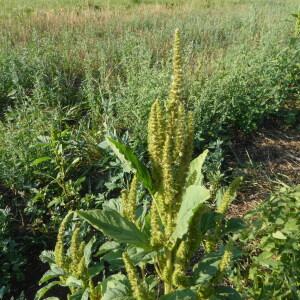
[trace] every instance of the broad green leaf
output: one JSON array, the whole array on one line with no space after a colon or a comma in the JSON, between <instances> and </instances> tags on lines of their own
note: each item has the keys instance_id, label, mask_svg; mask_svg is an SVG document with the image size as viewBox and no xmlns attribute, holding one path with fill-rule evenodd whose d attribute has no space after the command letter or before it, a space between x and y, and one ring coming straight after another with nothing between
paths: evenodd
<instances>
[{"instance_id":1,"label":"broad green leaf","mask_svg":"<svg viewBox=\"0 0 300 300\"><path fill-rule=\"evenodd\" d=\"M52 271L55 273L60 274L64 274L64 270L56 265L55 263L51 264L50 265L51 272Z\"/></svg>"},{"instance_id":2,"label":"broad green leaf","mask_svg":"<svg viewBox=\"0 0 300 300\"><path fill-rule=\"evenodd\" d=\"M78 215L89 223L94 227L119 242L127 243L139 247L148 249L150 246L149 241L147 236L136 227L136 225L120 215L119 213L113 210L90 210L88 211L79 211Z\"/></svg>"},{"instance_id":3,"label":"broad green leaf","mask_svg":"<svg viewBox=\"0 0 300 300\"><path fill-rule=\"evenodd\" d=\"M274 258L273 253L268 251L264 251L266 252L263 252L255 258L255 261L261 265L267 267L277 267L280 263L280 261L276 261Z\"/></svg>"},{"instance_id":4,"label":"broad green leaf","mask_svg":"<svg viewBox=\"0 0 300 300\"><path fill-rule=\"evenodd\" d=\"M197 293L190 289L182 289L184 290L180 290L172 292L166 295L160 297L159 300L197 300L198 298Z\"/></svg>"},{"instance_id":5,"label":"broad green leaf","mask_svg":"<svg viewBox=\"0 0 300 300\"><path fill-rule=\"evenodd\" d=\"M101 289L103 292L103 296L100 300L134 300L134 299L131 295L131 288L128 280L125 275L121 274L116 274L109 277L101 283Z\"/></svg>"},{"instance_id":6,"label":"broad green leaf","mask_svg":"<svg viewBox=\"0 0 300 300\"><path fill-rule=\"evenodd\" d=\"M224 251L222 248L220 251L214 252L204 256L198 264L196 264L193 270L193 280L195 285L200 285L208 283L218 272L219 270L219 264L222 258Z\"/></svg>"},{"instance_id":7,"label":"broad green leaf","mask_svg":"<svg viewBox=\"0 0 300 300\"><path fill-rule=\"evenodd\" d=\"M136 172L138 178L149 191L152 191L152 181L149 170L144 165L137 157L131 149L127 146L115 140L110 137L107 137L107 141L109 145L116 155L121 161L124 165L125 171L130 172L130 171L135 172Z\"/></svg>"},{"instance_id":8,"label":"broad green leaf","mask_svg":"<svg viewBox=\"0 0 300 300\"><path fill-rule=\"evenodd\" d=\"M280 231L277 231L273 233L272 236L277 239L284 240L288 238Z\"/></svg>"},{"instance_id":9,"label":"broad green leaf","mask_svg":"<svg viewBox=\"0 0 300 300\"><path fill-rule=\"evenodd\" d=\"M79 288L83 287L83 283L82 280L80 280L76 278L73 276L69 276L66 281L66 285L70 287L74 287Z\"/></svg>"},{"instance_id":10,"label":"broad green leaf","mask_svg":"<svg viewBox=\"0 0 300 300\"><path fill-rule=\"evenodd\" d=\"M195 222L195 228L197 228L198 233L203 236L204 235L208 232L207 231L215 229L215 226L222 216L221 215L206 207L205 206L203 214L202 212Z\"/></svg>"},{"instance_id":11,"label":"broad green leaf","mask_svg":"<svg viewBox=\"0 0 300 300\"><path fill-rule=\"evenodd\" d=\"M157 285L160 285L160 280L157 276L153 275L148 275L150 276L145 277L146 286L147 286L149 292L153 291L154 292L155 292L155 288L159 286Z\"/></svg>"},{"instance_id":12,"label":"broad green leaf","mask_svg":"<svg viewBox=\"0 0 300 300\"><path fill-rule=\"evenodd\" d=\"M215 289L215 295L218 297L215 299L222 300L242 300L241 296L240 295L237 291L232 288L228 286L220 286Z\"/></svg>"},{"instance_id":13,"label":"broad green leaf","mask_svg":"<svg viewBox=\"0 0 300 300\"><path fill-rule=\"evenodd\" d=\"M123 266L124 265L122 257L123 249L120 248L120 249L113 250L108 252L102 257L101 261L105 261L107 262L109 266L109 269L111 272L115 272L121 269Z\"/></svg>"},{"instance_id":14,"label":"broad green leaf","mask_svg":"<svg viewBox=\"0 0 300 300\"><path fill-rule=\"evenodd\" d=\"M38 290L38 291L35 296L35 300L39 300L42 299L45 294L53 287L60 284L60 281L53 281L49 283L45 286Z\"/></svg>"},{"instance_id":15,"label":"broad green leaf","mask_svg":"<svg viewBox=\"0 0 300 300\"><path fill-rule=\"evenodd\" d=\"M225 232L223 233L230 233L228 232L234 233L241 230L245 228L246 226L244 222L241 218L230 218L226 223Z\"/></svg>"},{"instance_id":16,"label":"broad green leaf","mask_svg":"<svg viewBox=\"0 0 300 300\"><path fill-rule=\"evenodd\" d=\"M100 273L104 270L104 264L101 262L96 265L90 266L88 269L88 273L90 278L92 278Z\"/></svg>"},{"instance_id":17,"label":"broad green leaf","mask_svg":"<svg viewBox=\"0 0 300 300\"><path fill-rule=\"evenodd\" d=\"M82 297L84 293L84 290L83 289L79 289L81 290L77 290L74 294L73 292L69 297L68 300L82 300Z\"/></svg>"},{"instance_id":18,"label":"broad green leaf","mask_svg":"<svg viewBox=\"0 0 300 300\"><path fill-rule=\"evenodd\" d=\"M187 187L191 185L202 185L203 181L203 177L202 170L203 165L208 153L208 150L206 150L202 153L190 163L189 170L187 178L186 185Z\"/></svg>"},{"instance_id":19,"label":"broad green leaf","mask_svg":"<svg viewBox=\"0 0 300 300\"><path fill-rule=\"evenodd\" d=\"M49 270L46 272L44 274L40 280L39 283L39 285L41 285L46 282L50 280L51 279L57 278L58 277L64 274L63 270L59 269L55 270L57 271L53 270Z\"/></svg>"},{"instance_id":20,"label":"broad green leaf","mask_svg":"<svg viewBox=\"0 0 300 300\"><path fill-rule=\"evenodd\" d=\"M114 241L108 241L104 243L99 247L98 253L97 251L96 256L99 256L104 254L108 252L119 248L120 246L120 244Z\"/></svg>"},{"instance_id":21,"label":"broad green leaf","mask_svg":"<svg viewBox=\"0 0 300 300\"><path fill-rule=\"evenodd\" d=\"M120 213L121 213L122 209L121 204L121 199L119 198L112 198L114 199L109 199L109 200L104 202L102 207L104 208L102 209L107 209L114 210Z\"/></svg>"},{"instance_id":22,"label":"broad green leaf","mask_svg":"<svg viewBox=\"0 0 300 300\"><path fill-rule=\"evenodd\" d=\"M41 157L34 160L31 164L31 166L36 166L46 161L52 160L51 159L51 157L45 156L46 157Z\"/></svg>"},{"instance_id":23,"label":"broad green leaf","mask_svg":"<svg viewBox=\"0 0 300 300\"><path fill-rule=\"evenodd\" d=\"M210 197L210 193L205 187L196 185L190 185L186 190L183 195L182 203L178 213L176 225L172 238L174 240L181 239L188 231L189 227L194 215L203 203L205 203Z\"/></svg>"},{"instance_id":24,"label":"broad green leaf","mask_svg":"<svg viewBox=\"0 0 300 300\"><path fill-rule=\"evenodd\" d=\"M84 250L85 265L88 269L88 267L91 261L92 257L92 247L96 239L95 238L94 236L88 243L85 247Z\"/></svg>"},{"instance_id":25,"label":"broad green leaf","mask_svg":"<svg viewBox=\"0 0 300 300\"><path fill-rule=\"evenodd\" d=\"M81 300L89 300L89 289L86 289L82 295Z\"/></svg>"},{"instance_id":26,"label":"broad green leaf","mask_svg":"<svg viewBox=\"0 0 300 300\"><path fill-rule=\"evenodd\" d=\"M54 252L50 250L46 250L42 251L42 252L39 257L42 262L45 263L53 264L55 263L55 259Z\"/></svg>"},{"instance_id":27,"label":"broad green leaf","mask_svg":"<svg viewBox=\"0 0 300 300\"><path fill-rule=\"evenodd\" d=\"M290 234L294 232L299 232L300 226L299 221L297 219L289 218L285 224L284 227L283 231L288 234Z\"/></svg>"},{"instance_id":28,"label":"broad green leaf","mask_svg":"<svg viewBox=\"0 0 300 300\"><path fill-rule=\"evenodd\" d=\"M128 247L127 251L130 258L135 265L147 263L151 261L157 253L155 251L149 250L148 251L141 248L133 247Z\"/></svg>"}]
</instances>

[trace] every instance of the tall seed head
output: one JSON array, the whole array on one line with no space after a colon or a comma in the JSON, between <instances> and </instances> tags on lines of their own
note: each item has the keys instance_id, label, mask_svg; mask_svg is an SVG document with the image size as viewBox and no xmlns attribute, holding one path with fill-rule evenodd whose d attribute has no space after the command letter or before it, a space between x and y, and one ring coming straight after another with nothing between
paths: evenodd
<instances>
[{"instance_id":1,"label":"tall seed head","mask_svg":"<svg viewBox=\"0 0 300 300\"><path fill-rule=\"evenodd\" d=\"M222 196L221 200L217 207L217 210L216 210L218 213L225 214L227 211L231 203L234 199L236 195L236 192L240 185L242 181L242 178L240 177L236 177L238 178L235 178L226 190Z\"/></svg>"},{"instance_id":2,"label":"tall seed head","mask_svg":"<svg viewBox=\"0 0 300 300\"><path fill-rule=\"evenodd\" d=\"M136 269L131 260L128 254L125 251L122 256L125 267L128 277L131 287L133 295L136 300L146 300L149 298L148 297L143 287L140 282L140 280L137 274Z\"/></svg>"},{"instance_id":3,"label":"tall seed head","mask_svg":"<svg viewBox=\"0 0 300 300\"><path fill-rule=\"evenodd\" d=\"M73 212L71 210L65 217L61 223L59 229L57 237L57 241L55 247L54 253L55 257L55 261L56 265L62 268L65 266L65 260L64 241L64 235L67 227L73 216Z\"/></svg>"},{"instance_id":4,"label":"tall seed head","mask_svg":"<svg viewBox=\"0 0 300 300\"><path fill-rule=\"evenodd\" d=\"M226 247L225 251L221 260L219 264L219 271L222 272L226 271L226 270L230 265L232 258L232 252L230 248L231 247Z\"/></svg>"},{"instance_id":5,"label":"tall seed head","mask_svg":"<svg viewBox=\"0 0 300 300\"><path fill-rule=\"evenodd\" d=\"M154 178L154 184L157 192L155 196L157 207L161 221L165 228L166 238L170 237L174 228L176 217L181 203L183 188L192 154L193 134L193 120L192 115L188 113L182 99L183 81L183 77L180 48L180 37L179 30L176 30L174 39L173 62L173 78L169 96L166 102L163 110L158 101L154 102L151 109L148 126L148 147L152 168L152 174ZM154 225L158 221L153 219L153 232L155 232ZM158 215L153 212L153 218Z\"/></svg>"},{"instance_id":6,"label":"tall seed head","mask_svg":"<svg viewBox=\"0 0 300 300\"><path fill-rule=\"evenodd\" d=\"M161 150L164 144L164 128L165 122L162 110L162 108L159 101L157 99L152 105L149 117L148 126L148 149L151 161L154 166L155 169L161 160L161 155L160 157ZM156 175L158 174L153 174Z\"/></svg>"},{"instance_id":7,"label":"tall seed head","mask_svg":"<svg viewBox=\"0 0 300 300\"><path fill-rule=\"evenodd\" d=\"M156 205L153 200L151 207L151 217L150 221L151 229L151 245L154 247L158 247L162 245L163 243L163 236L161 231L160 220L160 219Z\"/></svg>"},{"instance_id":8,"label":"tall seed head","mask_svg":"<svg viewBox=\"0 0 300 300\"><path fill-rule=\"evenodd\" d=\"M173 52L173 81L172 81L170 93L169 98L174 100L177 101L182 101L183 80L182 62L181 55L181 42L179 29L176 29L174 37Z\"/></svg>"},{"instance_id":9,"label":"tall seed head","mask_svg":"<svg viewBox=\"0 0 300 300\"><path fill-rule=\"evenodd\" d=\"M187 281L186 270L186 266L188 261L189 255L189 241L182 241L180 244L176 253L175 261L174 270L172 277L172 281L175 286L179 287L183 287L186 285Z\"/></svg>"},{"instance_id":10,"label":"tall seed head","mask_svg":"<svg viewBox=\"0 0 300 300\"><path fill-rule=\"evenodd\" d=\"M130 187L129 192L125 194L125 192L122 196L123 215L129 220L134 223L136 220L136 211L137 205L136 207L137 189L137 176L135 175L132 180Z\"/></svg>"},{"instance_id":11,"label":"tall seed head","mask_svg":"<svg viewBox=\"0 0 300 300\"><path fill-rule=\"evenodd\" d=\"M81 258L79 255L79 250L78 252L80 245L81 241L80 234L80 229L78 226L73 232L71 240L70 251L71 258L72 264L73 265L77 266L77 265Z\"/></svg>"}]
</instances>

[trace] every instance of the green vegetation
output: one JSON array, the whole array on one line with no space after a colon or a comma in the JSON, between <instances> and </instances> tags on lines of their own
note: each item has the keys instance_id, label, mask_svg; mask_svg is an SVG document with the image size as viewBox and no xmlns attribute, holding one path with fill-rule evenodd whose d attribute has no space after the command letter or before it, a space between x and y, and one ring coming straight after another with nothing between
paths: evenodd
<instances>
[{"instance_id":1,"label":"green vegetation","mask_svg":"<svg viewBox=\"0 0 300 300\"><path fill-rule=\"evenodd\" d=\"M40 258L49 264L50 269L39 283L43 285L37 295L38 300L48 296L75 299L114 299L118 296L128 299L237 299L241 297L247 299L298 299L299 275L293 267L299 260L299 238L292 233L291 242L283 224L299 226L296 212L298 198L297 187L276 193L254 212L260 220L247 219L243 220L227 215L230 202L234 199L241 180L240 175L226 165L228 150L237 137L244 139L267 123L278 123L282 126L299 129L300 58L298 4L296 0L260 0L146 1L120 0L0 1L0 226L1 268L0 275L0 298L33 299L45 266L37 261L42 249L56 249L53 253L45 250ZM276 203L284 203L289 209L276 212L270 216L266 211ZM181 49L178 35L172 52L172 32L179 27L181 34ZM195 168L196 179L190 180L189 170ZM101 231L97 234L82 218ZM115 294L111 288L117 285L119 294ZM278 256L278 265L269 261ZM255 276L267 270L266 276ZM268 226L274 221L279 227ZM67 222L60 223L67 214ZM34 277L30 275L34 266Z\"/></svg>"},{"instance_id":2,"label":"green vegetation","mask_svg":"<svg viewBox=\"0 0 300 300\"><path fill-rule=\"evenodd\" d=\"M248 228L242 233L240 240L244 243L247 256L251 259L238 274L236 282L242 291L246 284L249 288L244 292L245 298L260 299L298 299L300 295L299 290L299 275L298 267L300 258L299 245L300 238L299 233L300 220L299 219L300 195L300 185L293 188L284 187L272 195L268 200L246 216Z\"/></svg>"}]
</instances>

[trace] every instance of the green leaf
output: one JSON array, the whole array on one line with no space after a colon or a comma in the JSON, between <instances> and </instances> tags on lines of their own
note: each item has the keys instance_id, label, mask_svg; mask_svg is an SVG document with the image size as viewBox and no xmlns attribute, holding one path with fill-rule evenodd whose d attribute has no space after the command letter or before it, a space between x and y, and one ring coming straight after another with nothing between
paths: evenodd
<instances>
[{"instance_id":1,"label":"green leaf","mask_svg":"<svg viewBox=\"0 0 300 300\"><path fill-rule=\"evenodd\" d=\"M102 260L108 262L109 268L110 271L113 272L120 270L123 266L124 265L122 257L123 249L117 249L106 253L102 258Z\"/></svg>"},{"instance_id":2,"label":"green leaf","mask_svg":"<svg viewBox=\"0 0 300 300\"><path fill-rule=\"evenodd\" d=\"M85 247L84 250L85 265L88 269L88 267L91 261L92 257L92 247L96 239L95 238L94 236L88 243Z\"/></svg>"},{"instance_id":3,"label":"green leaf","mask_svg":"<svg viewBox=\"0 0 300 300\"><path fill-rule=\"evenodd\" d=\"M273 268L277 267L280 263L280 262L275 260L273 257L273 253L268 251L264 251L266 252L263 252L255 258L255 261L261 265L267 267L273 267Z\"/></svg>"},{"instance_id":4,"label":"green leaf","mask_svg":"<svg viewBox=\"0 0 300 300\"><path fill-rule=\"evenodd\" d=\"M42 262L45 263L54 264L55 262L55 260L54 251L48 250L43 250L39 257Z\"/></svg>"},{"instance_id":5,"label":"green leaf","mask_svg":"<svg viewBox=\"0 0 300 300\"><path fill-rule=\"evenodd\" d=\"M95 265L89 267L88 270L88 274L90 278L92 278L100 273L104 270L104 265L101 261L101 263L99 263Z\"/></svg>"},{"instance_id":6,"label":"green leaf","mask_svg":"<svg viewBox=\"0 0 300 300\"><path fill-rule=\"evenodd\" d=\"M217 299L224 300L242 300L241 296L240 295L237 291L232 288L228 286L220 286L215 289L215 294L217 295Z\"/></svg>"},{"instance_id":7,"label":"green leaf","mask_svg":"<svg viewBox=\"0 0 300 300\"><path fill-rule=\"evenodd\" d=\"M41 157L34 160L31 164L31 166L36 166L46 161L52 160L51 159L51 157L45 156L46 157Z\"/></svg>"},{"instance_id":8,"label":"green leaf","mask_svg":"<svg viewBox=\"0 0 300 300\"><path fill-rule=\"evenodd\" d=\"M153 260L153 258L158 254L154 251L148 250L141 249L143 248L132 247L128 247L127 251L130 258L135 265L143 264L148 263Z\"/></svg>"},{"instance_id":9,"label":"green leaf","mask_svg":"<svg viewBox=\"0 0 300 300\"><path fill-rule=\"evenodd\" d=\"M83 283L82 280L80 280L76 278L73 276L69 276L66 281L66 285L70 287L81 288L83 287Z\"/></svg>"},{"instance_id":10,"label":"green leaf","mask_svg":"<svg viewBox=\"0 0 300 300\"><path fill-rule=\"evenodd\" d=\"M131 288L128 280L125 275L121 274L116 274L109 277L101 283L101 289L103 292L103 296L100 300L134 300L134 299L131 295Z\"/></svg>"},{"instance_id":11,"label":"green leaf","mask_svg":"<svg viewBox=\"0 0 300 300\"><path fill-rule=\"evenodd\" d=\"M114 241L108 241L104 243L99 247L98 253L97 251L96 256L99 256L108 252L119 248L120 246L120 244Z\"/></svg>"},{"instance_id":12,"label":"green leaf","mask_svg":"<svg viewBox=\"0 0 300 300\"><path fill-rule=\"evenodd\" d=\"M152 179L149 170L144 165L137 157L131 149L127 146L115 140L110 137L106 137L107 141L109 145L119 159L120 159L124 166L125 171L128 172L136 172L138 178L149 191L152 191L153 186L152 181Z\"/></svg>"},{"instance_id":13,"label":"green leaf","mask_svg":"<svg viewBox=\"0 0 300 300\"><path fill-rule=\"evenodd\" d=\"M198 298L197 294L192 290L190 289L182 289L184 290L180 290L172 292L166 295L160 297L159 300L197 300Z\"/></svg>"},{"instance_id":14,"label":"green leaf","mask_svg":"<svg viewBox=\"0 0 300 300\"><path fill-rule=\"evenodd\" d=\"M57 285L60 285L60 281L53 281L49 283L45 286L38 290L38 291L35 296L35 300L39 300L42 299L43 296L53 287Z\"/></svg>"},{"instance_id":15,"label":"green leaf","mask_svg":"<svg viewBox=\"0 0 300 300\"><path fill-rule=\"evenodd\" d=\"M148 249L150 246L149 241L147 236L136 227L136 225L120 215L119 213L113 210L90 210L88 211L79 211L78 215L89 223L94 227L119 242L127 243L141 248Z\"/></svg>"},{"instance_id":16,"label":"green leaf","mask_svg":"<svg viewBox=\"0 0 300 300\"><path fill-rule=\"evenodd\" d=\"M280 231L276 231L276 232L272 234L273 237L277 239L284 240L288 238Z\"/></svg>"},{"instance_id":17,"label":"green leaf","mask_svg":"<svg viewBox=\"0 0 300 300\"><path fill-rule=\"evenodd\" d=\"M73 293L70 295L69 296L68 300L82 300L82 297L84 293L84 291L85 290L82 289L78 290L74 293Z\"/></svg>"},{"instance_id":18,"label":"green leaf","mask_svg":"<svg viewBox=\"0 0 300 300\"><path fill-rule=\"evenodd\" d=\"M64 274L63 270L62 270L58 268L54 270L49 270L46 272L44 274L40 280L39 283L39 285L41 285L46 282L50 280L60 276Z\"/></svg>"},{"instance_id":19,"label":"green leaf","mask_svg":"<svg viewBox=\"0 0 300 300\"><path fill-rule=\"evenodd\" d=\"M234 233L243 229L247 227L246 226L244 222L241 218L230 218L226 223L225 232L223 233Z\"/></svg>"},{"instance_id":20,"label":"green leaf","mask_svg":"<svg viewBox=\"0 0 300 300\"><path fill-rule=\"evenodd\" d=\"M299 221L297 219L289 218L285 224L284 227L283 231L288 234L295 233L299 232L300 226L299 224L298 226ZM300 197L299 198L300 200Z\"/></svg>"},{"instance_id":21,"label":"green leaf","mask_svg":"<svg viewBox=\"0 0 300 300\"><path fill-rule=\"evenodd\" d=\"M189 170L187 177L186 186L187 187L191 185L202 185L203 183L203 179L202 168L208 153L208 150L206 150L202 153L190 163Z\"/></svg>"},{"instance_id":22,"label":"green leaf","mask_svg":"<svg viewBox=\"0 0 300 300\"><path fill-rule=\"evenodd\" d=\"M122 209L121 204L121 199L119 198L112 198L114 199L109 199L109 200L104 202L102 207L103 209L107 209L114 210L120 213L121 213Z\"/></svg>"},{"instance_id":23,"label":"green leaf","mask_svg":"<svg viewBox=\"0 0 300 300\"><path fill-rule=\"evenodd\" d=\"M206 202L210 197L210 193L205 187L196 185L190 185L186 190L183 195L182 203L178 213L176 225L172 238L174 240L181 239L188 231L189 227L194 215L198 210L202 204Z\"/></svg>"},{"instance_id":24,"label":"green leaf","mask_svg":"<svg viewBox=\"0 0 300 300\"><path fill-rule=\"evenodd\" d=\"M203 236L204 235L210 230L214 230L217 223L220 219L221 215L215 212L210 209L207 209L207 207L204 207L204 212L198 216L200 217L195 220L195 228L197 228L198 234Z\"/></svg>"},{"instance_id":25,"label":"green leaf","mask_svg":"<svg viewBox=\"0 0 300 300\"><path fill-rule=\"evenodd\" d=\"M200 285L208 283L218 272L219 270L219 264L222 258L224 251L222 248L220 251L214 252L207 255L203 257L201 261L194 267L193 272L193 276L194 284L196 285Z\"/></svg>"},{"instance_id":26,"label":"green leaf","mask_svg":"<svg viewBox=\"0 0 300 300\"><path fill-rule=\"evenodd\" d=\"M89 289L85 289L84 293L82 295L81 300L89 300Z\"/></svg>"}]
</instances>

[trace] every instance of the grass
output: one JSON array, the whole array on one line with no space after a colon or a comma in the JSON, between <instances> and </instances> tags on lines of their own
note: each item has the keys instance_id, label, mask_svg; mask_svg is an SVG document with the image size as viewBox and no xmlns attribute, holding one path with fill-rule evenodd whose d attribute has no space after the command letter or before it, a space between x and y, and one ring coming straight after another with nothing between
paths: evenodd
<instances>
[{"instance_id":1,"label":"grass","mask_svg":"<svg viewBox=\"0 0 300 300\"><path fill-rule=\"evenodd\" d=\"M196 131L195 143L198 151L220 139L227 145L238 136L256 131L269 118L280 117L296 128L299 117L298 109L287 115L282 113L282 107L291 102L293 107L299 100L299 64L300 54L298 41L293 38L294 20L290 13L297 11L299 4L297 0L254 0L128 1L66 0L62 1L22 0L0 1L0 139L0 182L16 196L14 200L4 198L3 206L10 205L14 211L20 210L30 230L42 222L44 230L55 227L66 208L60 207L54 212L47 208L47 204L60 193L59 189L50 184L50 176L57 176L56 167L48 161L38 166L32 166L32 162L40 157L52 155L54 146L44 145L40 140L51 139L53 132L68 131L67 140L63 141L68 165L79 156L80 162L66 180L76 180L83 175L85 180L80 191L81 196L90 195L93 203L115 187L124 187L123 175L115 172L118 167L98 146L107 132L115 134L132 146L145 160L146 125L149 109L155 99L166 99L171 75L172 37L175 28L179 28L182 34L185 86L184 93L190 108L195 113Z\"/></svg>"},{"instance_id":2,"label":"grass","mask_svg":"<svg viewBox=\"0 0 300 300\"><path fill-rule=\"evenodd\" d=\"M0 113L2 117L0 134L4 142L0 148L0 163L3 171L0 175L1 181L23 191L25 182L31 186L33 169L29 166L37 154L34 145L38 143L38 137L49 133L54 129L67 127L74 131L78 130L92 136L99 133L98 140L105 130L115 131L120 136L127 132L131 141L136 141L135 147L139 152L144 152L146 120L151 103L157 98L162 99L166 97L169 86L171 65L171 37L175 27L181 29L183 42L185 83L185 95L195 113L197 134L196 143L198 148L219 138L230 139L238 131L248 133L259 127L263 120L277 112L287 99L294 102L298 99L299 67L297 63L300 54L296 44L290 41L293 34L293 18L289 15L297 9L297 1L229 1L225 3L216 1L178 1L172 5L162 1L149 1L123 6L120 1L103 2L100 10L96 1L4 1L0 23Z\"/></svg>"}]
</instances>

